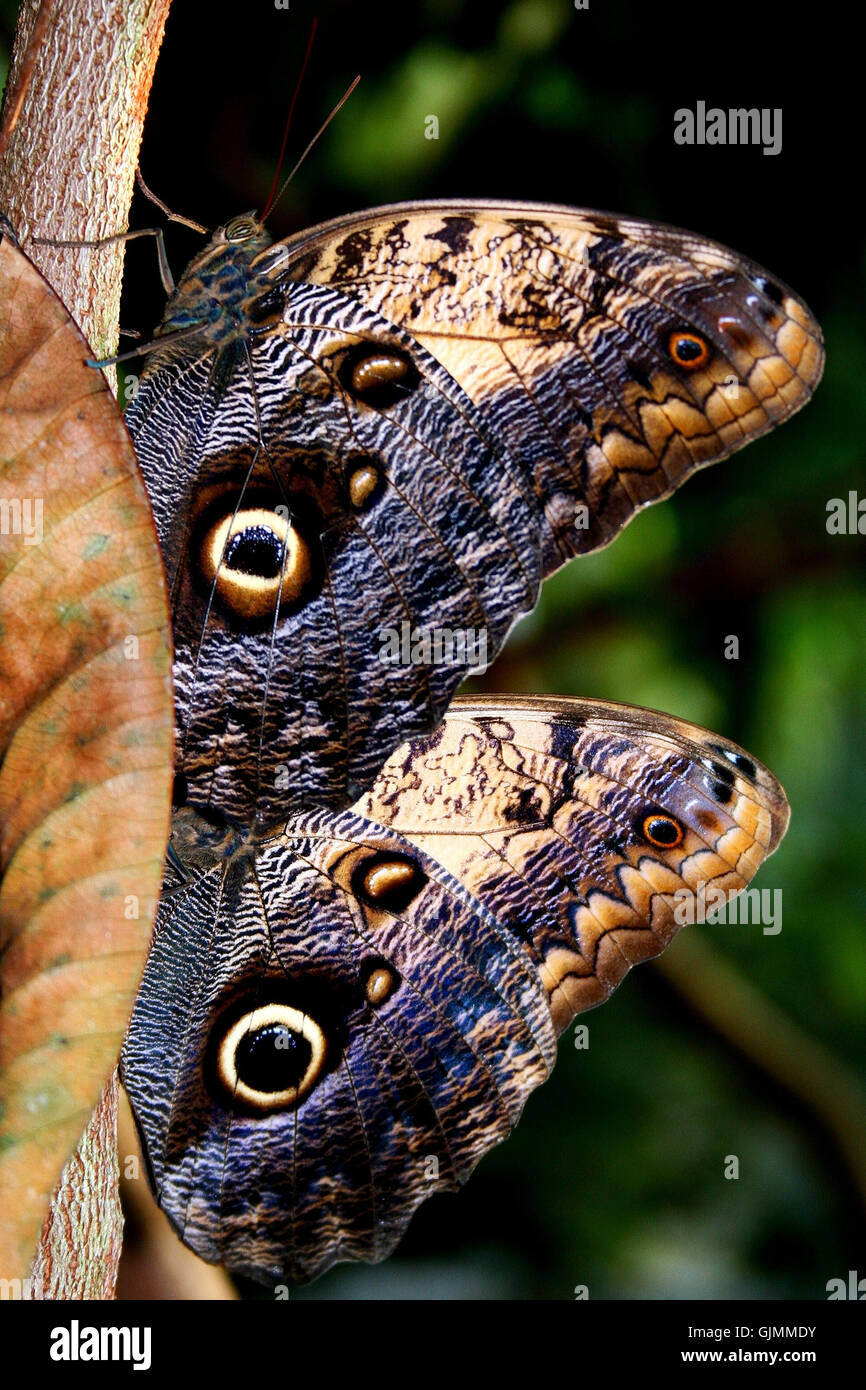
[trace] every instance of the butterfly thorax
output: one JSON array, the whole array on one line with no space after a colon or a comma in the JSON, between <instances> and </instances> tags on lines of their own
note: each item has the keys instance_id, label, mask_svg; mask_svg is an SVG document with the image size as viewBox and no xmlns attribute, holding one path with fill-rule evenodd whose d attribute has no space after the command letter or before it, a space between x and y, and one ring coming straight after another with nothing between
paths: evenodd
<instances>
[{"instance_id":1,"label":"butterfly thorax","mask_svg":"<svg viewBox=\"0 0 866 1390\"><path fill-rule=\"evenodd\" d=\"M281 246L274 247L272 237L254 217L247 215L233 220L216 231L207 245L189 264L169 300L156 336L160 338L189 329L200 328L193 340L200 346L202 341L222 345L249 336L270 312L268 294L273 288L274 269L286 256Z\"/></svg>"},{"instance_id":2,"label":"butterfly thorax","mask_svg":"<svg viewBox=\"0 0 866 1390\"><path fill-rule=\"evenodd\" d=\"M221 816L186 806L174 811L172 818L171 847L175 859L189 869L195 868L206 869L216 863L227 861L239 854L253 854L260 838L256 833L235 828Z\"/></svg>"}]
</instances>

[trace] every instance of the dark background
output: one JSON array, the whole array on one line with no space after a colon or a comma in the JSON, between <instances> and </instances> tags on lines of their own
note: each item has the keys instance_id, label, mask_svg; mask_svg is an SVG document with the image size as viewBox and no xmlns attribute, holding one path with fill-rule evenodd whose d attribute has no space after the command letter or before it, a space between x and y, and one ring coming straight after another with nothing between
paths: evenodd
<instances>
[{"instance_id":1,"label":"dark background","mask_svg":"<svg viewBox=\"0 0 866 1390\"><path fill-rule=\"evenodd\" d=\"M656 707L706 724L749 747L781 777L794 808L790 834L757 883L783 892L783 932L765 937L758 926L691 927L660 964L639 969L607 1006L589 1016L590 1051L575 1051L567 1035L553 1079L531 1101L515 1136L485 1160L465 1191L422 1207L398 1254L379 1268L337 1268L299 1297L568 1297L583 1283L594 1298L824 1298L827 1280L866 1269L866 1104L861 1082L866 1046L866 687L864 537L827 535L827 501L857 488L866 497L864 283L862 82L845 11L831 4L800 11L783 4L692 6L670 1L596 0L579 12L566 0L434 0L408 5L304 3L277 12L270 0L225 7L175 0L154 85L140 166L153 189L174 209L211 226L265 202L313 12L321 24L289 141L289 166L357 72L362 84L300 172L269 221L276 235L379 201L455 196L547 200L647 216L700 231L749 255L805 296L825 328L829 368L815 400L795 421L692 482L670 502L643 513L609 549L560 571L485 679L485 689L595 695ZM678 147L673 140L675 109L706 105L783 108L783 152L770 158L758 148ZM130 248L123 325L150 333L164 303L152 246ZM169 227L168 251L176 272L201 243L192 232ZM156 212L137 199L130 225L152 225ZM723 660L723 638L740 636L740 660ZM723 1179L725 1156L739 1156L740 1179ZM426 115L439 116L440 139L424 139Z\"/></svg>"}]
</instances>

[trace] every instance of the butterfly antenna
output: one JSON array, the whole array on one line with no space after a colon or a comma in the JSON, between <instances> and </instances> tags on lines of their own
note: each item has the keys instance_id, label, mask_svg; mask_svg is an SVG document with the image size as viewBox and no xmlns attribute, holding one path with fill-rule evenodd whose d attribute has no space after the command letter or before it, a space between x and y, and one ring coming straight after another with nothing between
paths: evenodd
<instances>
[{"instance_id":1,"label":"butterfly antenna","mask_svg":"<svg viewBox=\"0 0 866 1390\"><path fill-rule=\"evenodd\" d=\"M288 175L275 198L270 200L261 220L273 209L310 152L356 88L361 79L359 74L353 81L306 147Z\"/></svg>"},{"instance_id":2,"label":"butterfly antenna","mask_svg":"<svg viewBox=\"0 0 866 1390\"><path fill-rule=\"evenodd\" d=\"M318 17L313 17L306 49L291 101L274 178L260 220L264 222L272 209L275 201L275 192L283 165L289 133L297 100L304 78L316 34L318 23Z\"/></svg>"}]
</instances>

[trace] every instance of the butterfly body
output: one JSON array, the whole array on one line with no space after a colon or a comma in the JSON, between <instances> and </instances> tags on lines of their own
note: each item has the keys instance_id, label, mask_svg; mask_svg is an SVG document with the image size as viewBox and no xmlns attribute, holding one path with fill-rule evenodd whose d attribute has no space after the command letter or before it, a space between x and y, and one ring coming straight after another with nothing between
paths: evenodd
<instances>
[{"instance_id":1,"label":"butterfly body","mask_svg":"<svg viewBox=\"0 0 866 1390\"><path fill-rule=\"evenodd\" d=\"M219 347L249 336L254 329L255 307L272 283L272 259L265 254L272 245L272 238L263 226L248 216L235 219L217 232L208 244L188 265L169 299L162 321L157 330L154 349L163 360L172 350L172 336L183 332L185 343L193 342L199 351L213 345ZM158 341L161 336L169 340L162 345Z\"/></svg>"}]
</instances>

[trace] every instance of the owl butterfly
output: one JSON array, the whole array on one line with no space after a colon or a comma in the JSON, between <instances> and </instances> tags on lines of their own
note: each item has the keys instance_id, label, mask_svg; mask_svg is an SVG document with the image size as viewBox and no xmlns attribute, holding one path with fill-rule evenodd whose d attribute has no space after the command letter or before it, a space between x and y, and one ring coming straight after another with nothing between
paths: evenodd
<instances>
[{"instance_id":1,"label":"owl butterfly","mask_svg":"<svg viewBox=\"0 0 866 1390\"><path fill-rule=\"evenodd\" d=\"M578 1012L604 1001L633 964L660 953L684 920L701 918L702 887L734 895L747 883L784 834L789 810L779 782L739 748L677 718L585 699L456 699L437 732L402 746L386 763L369 792L348 810L298 810L281 829L222 856L204 851L189 809L179 814L175 838L177 874L165 892L153 946L123 1055L123 1076L146 1148L154 1191L180 1236L202 1257L263 1281L310 1280L340 1260L378 1261L391 1251L422 1200L463 1183L484 1153L509 1134L530 1092L547 1078L555 1058L556 1039Z\"/></svg>"},{"instance_id":2,"label":"owl butterfly","mask_svg":"<svg viewBox=\"0 0 866 1390\"><path fill-rule=\"evenodd\" d=\"M127 419L146 478L167 563L173 608L178 735L178 799L223 824L259 833L301 805L345 806L368 788L386 757L403 739L434 728L469 665L492 661L515 619L533 607L541 579L570 557L609 543L640 507L667 496L691 473L755 438L804 404L821 374L821 331L802 302L753 264L702 238L649 223L537 204L400 204L340 219L275 244L252 215L229 222L190 264L171 298Z\"/></svg>"}]
</instances>

